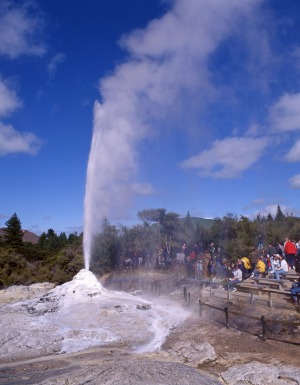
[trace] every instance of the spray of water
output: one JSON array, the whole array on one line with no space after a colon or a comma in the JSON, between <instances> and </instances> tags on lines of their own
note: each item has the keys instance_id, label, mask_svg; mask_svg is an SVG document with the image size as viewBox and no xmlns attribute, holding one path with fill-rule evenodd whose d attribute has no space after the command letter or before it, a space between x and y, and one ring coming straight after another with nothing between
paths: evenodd
<instances>
[{"instance_id":1,"label":"spray of water","mask_svg":"<svg viewBox=\"0 0 300 385\"><path fill-rule=\"evenodd\" d=\"M118 66L111 75L102 79L100 83L101 102L96 102L94 108L94 123L92 144L88 164L85 201L84 228L84 244L85 268L89 270L93 236L99 230L103 218L120 221L126 217L127 210L135 194L146 194L154 190L150 183L141 184L138 163L139 157L138 144L149 136L156 138L167 128L182 125L187 131L192 130L188 123L195 123L200 110L211 98L215 98L217 93L210 76L208 67L209 57L216 49L221 41L233 32L236 23L244 16L251 17L250 13L259 0L232 0L228 2L221 0L172 0L169 11L159 19L152 20L145 29L135 31L121 38L120 44L129 54L126 61ZM198 129L197 135L201 135L201 129Z\"/></svg>"}]
</instances>

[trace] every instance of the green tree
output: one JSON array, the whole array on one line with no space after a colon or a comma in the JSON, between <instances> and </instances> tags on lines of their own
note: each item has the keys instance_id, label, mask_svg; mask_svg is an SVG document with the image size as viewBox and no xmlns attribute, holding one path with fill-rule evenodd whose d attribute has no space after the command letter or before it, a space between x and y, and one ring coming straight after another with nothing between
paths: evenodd
<instances>
[{"instance_id":1,"label":"green tree","mask_svg":"<svg viewBox=\"0 0 300 385\"><path fill-rule=\"evenodd\" d=\"M58 243L60 248L62 248L67 245L68 240L66 234L63 232L61 232L58 238Z\"/></svg>"},{"instance_id":2,"label":"green tree","mask_svg":"<svg viewBox=\"0 0 300 385\"><path fill-rule=\"evenodd\" d=\"M174 212L168 212L162 217L160 225L163 242L165 245L168 251L169 254L170 252L172 239L174 240L175 237L179 228L179 214L178 214Z\"/></svg>"},{"instance_id":3,"label":"green tree","mask_svg":"<svg viewBox=\"0 0 300 385\"><path fill-rule=\"evenodd\" d=\"M91 266L91 270L96 273L102 274L110 271L117 266L120 252L121 248L120 240L118 236L118 231L116 227L110 224L107 218L104 218L102 225L102 232L95 237L93 249L92 253Z\"/></svg>"},{"instance_id":4,"label":"green tree","mask_svg":"<svg viewBox=\"0 0 300 385\"><path fill-rule=\"evenodd\" d=\"M148 224L160 222L164 216L166 212L166 209L160 208L156 209L148 209L138 212L138 216L143 222Z\"/></svg>"},{"instance_id":5,"label":"green tree","mask_svg":"<svg viewBox=\"0 0 300 385\"><path fill-rule=\"evenodd\" d=\"M252 222L247 217L243 216L241 216L241 218L238 224L238 229L237 234L238 232L238 238L247 250L248 250L249 247L253 247L255 235L254 227Z\"/></svg>"},{"instance_id":6,"label":"green tree","mask_svg":"<svg viewBox=\"0 0 300 385\"><path fill-rule=\"evenodd\" d=\"M64 233L63 234L62 232L60 237L58 237L54 230L50 228L51 229L48 229L47 233L43 232L40 237L39 242L40 247L41 247L46 250L51 251L56 251L62 248L66 243L66 237Z\"/></svg>"},{"instance_id":7,"label":"green tree","mask_svg":"<svg viewBox=\"0 0 300 385\"><path fill-rule=\"evenodd\" d=\"M82 232L79 236L76 231L75 233L74 231L74 233L69 234L68 239L68 243L71 244L78 244L82 242L83 234Z\"/></svg>"},{"instance_id":8,"label":"green tree","mask_svg":"<svg viewBox=\"0 0 300 385\"><path fill-rule=\"evenodd\" d=\"M186 216L181 223L180 230L181 234L180 239L181 237L182 241L188 244L192 244L191 243L196 241L196 230L195 225L191 217L189 211Z\"/></svg>"},{"instance_id":9,"label":"green tree","mask_svg":"<svg viewBox=\"0 0 300 385\"><path fill-rule=\"evenodd\" d=\"M283 213L279 204L277 206L277 210L275 218L275 221L283 221L285 219L285 215Z\"/></svg>"},{"instance_id":10,"label":"green tree","mask_svg":"<svg viewBox=\"0 0 300 385\"><path fill-rule=\"evenodd\" d=\"M23 233L22 229L21 222L16 213L14 213L10 219L5 223L6 227L4 230L5 234L4 236L5 242L14 248L18 247L22 245Z\"/></svg>"},{"instance_id":11,"label":"green tree","mask_svg":"<svg viewBox=\"0 0 300 385\"><path fill-rule=\"evenodd\" d=\"M160 228L166 214L166 209L160 208L156 209L148 209L138 212L138 216L143 222L145 227L146 226L150 226L156 222L156 226L158 238L158 243L160 246L161 242L161 230Z\"/></svg>"},{"instance_id":12,"label":"green tree","mask_svg":"<svg viewBox=\"0 0 300 385\"><path fill-rule=\"evenodd\" d=\"M40 236L38 241L38 245L43 249L46 249L47 239L46 233L44 231Z\"/></svg>"}]
</instances>

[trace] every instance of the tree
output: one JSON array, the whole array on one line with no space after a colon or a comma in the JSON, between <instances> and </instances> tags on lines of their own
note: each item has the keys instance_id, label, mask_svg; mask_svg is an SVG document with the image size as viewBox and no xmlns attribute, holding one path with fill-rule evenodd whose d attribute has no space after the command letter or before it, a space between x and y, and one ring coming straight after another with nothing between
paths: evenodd
<instances>
[{"instance_id":1,"label":"tree","mask_svg":"<svg viewBox=\"0 0 300 385\"><path fill-rule=\"evenodd\" d=\"M161 223L161 230L164 235L169 236L173 236L177 229L178 229L179 219L180 215L174 212L169 212L165 214L160 223Z\"/></svg>"},{"instance_id":2,"label":"tree","mask_svg":"<svg viewBox=\"0 0 300 385\"><path fill-rule=\"evenodd\" d=\"M278 204L277 206L277 210L275 218L275 221L282 221L284 220L285 216L282 211L280 205Z\"/></svg>"},{"instance_id":3,"label":"tree","mask_svg":"<svg viewBox=\"0 0 300 385\"><path fill-rule=\"evenodd\" d=\"M180 237L184 243L186 243L191 244L191 243L196 241L196 237L195 233L196 229L195 230L195 225L191 217L189 211L186 216L180 224L180 229L181 235Z\"/></svg>"},{"instance_id":4,"label":"tree","mask_svg":"<svg viewBox=\"0 0 300 385\"><path fill-rule=\"evenodd\" d=\"M157 223L157 222L161 223L162 220L165 215L166 211L166 209L160 208L156 209L148 209L138 212L138 216L144 223L145 224Z\"/></svg>"},{"instance_id":5,"label":"tree","mask_svg":"<svg viewBox=\"0 0 300 385\"><path fill-rule=\"evenodd\" d=\"M154 223L156 223L157 227L158 243L160 246L161 242L161 232L160 228L166 214L166 209L162 208L157 208L159 209L148 209L138 212L138 216L142 221L143 219L144 226L150 226Z\"/></svg>"},{"instance_id":6,"label":"tree","mask_svg":"<svg viewBox=\"0 0 300 385\"><path fill-rule=\"evenodd\" d=\"M238 233L237 231L238 236L237 236L245 247L245 248L253 246L254 242L255 235L254 226L252 222L247 217L243 216L241 216L241 218L238 224Z\"/></svg>"},{"instance_id":7,"label":"tree","mask_svg":"<svg viewBox=\"0 0 300 385\"><path fill-rule=\"evenodd\" d=\"M66 232L61 232L58 238L59 249L60 248L62 248L67 245L68 241L67 237L65 233Z\"/></svg>"},{"instance_id":8,"label":"tree","mask_svg":"<svg viewBox=\"0 0 300 385\"><path fill-rule=\"evenodd\" d=\"M83 233L82 232L79 236L77 233L78 232L73 232L75 233L70 233L68 237L68 244L78 244L83 241L82 240Z\"/></svg>"},{"instance_id":9,"label":"tree","mask_svg":"<svg viewBox=\"0 0 300 385\"><path fill-rule=\"evenodd\" d=\"M54 230L50 228L51 229L48 229L47 233L43 232L40 237L39 242L40 247L51 252L52 251L56 251L63 247L64 245L65 244L60 244L66 241L65 235L63 232L61 236L61 241L60 243L60 239L57 235Z\"/></svg>"},{"instance_id":10,"label":"tree","mask_svg":"<svg viewBox=\"0 0 300 385\"><path fill-rule=\"evenodd\" d=\"M184 227L189 229L193 229L193 225L191 217L189 211L188 211L186 216L184 220Z\"/></svg>"},{"instance_id":11,"label":"tree","mask_svg":"<svg viewBox=\"0 0 300 385\"><path fill-rule=\"evenodd\" d=\"M92 254L91 263L91 270L96 273L102 274L106 272L110 271L117 266L121 247L119 236L117 228L113 225L111 225L108 219L104 218L102 225L102 232L95 236Z\"/></svg>"},{"instance_id":12,"label":"tree","mask_svg":"<svg viewBox=\"0 0 300 385\"><path fill-rule=\"evenodd\" d=\"M16 213L13 214L13 215L5 224L7 227L4 229L5 235L4 237L6 242L10 245L15 248L21 246L23 241L23 233L21 225L21 222Z\"/></svg>"}]
</instances>

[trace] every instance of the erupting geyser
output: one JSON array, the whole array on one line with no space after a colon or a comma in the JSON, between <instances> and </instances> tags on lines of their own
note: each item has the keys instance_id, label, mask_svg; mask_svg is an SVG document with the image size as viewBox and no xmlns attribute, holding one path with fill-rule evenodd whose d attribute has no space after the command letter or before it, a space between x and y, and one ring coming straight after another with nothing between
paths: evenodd
<instances>
[{"instance_id":1,"label":"erupting geyser","mask_svg":"<svg viewBox=\"0 0 300 385\"><path fill-rule=\"evenodd\" d=\"M88 161L87 174L84 208L84 235L83 242L85 265L85 269L89 271L94 236L100 231L105 217L111 220L120 219L126 211L130 203L133 192L133 182L132 177L136 170L135 158L136 156L135 144L141 137L141 133L135 132L137 123L140 130L142 130L142 123L132 122L126 107L122 106L119 102L106 101L103 105L96 101L94 108L94 122L92 142ZM118 99L123 96L119 94Z\"/></svg>"},{"instance_id":2,"label":"erupting geyser","mask_svg":"<svg viewBox=\"0 0 300 385\"><path fill-rule=\"evenodd\" d=\"M38 294L23 302L19 301L10 304L0 303L0 322L1 326L0 341L1 350L0 355L0 360L32 358L47 355L80 351L89 348L109 345L124 346L143 352L159 350L171 328L183 320L188 315L179 305L167 303L153 305L140 297L120 292L112 292L105 289L92 272L82 269L72 280L47 291L44 295Z\"/></svg>"}]
</instances>

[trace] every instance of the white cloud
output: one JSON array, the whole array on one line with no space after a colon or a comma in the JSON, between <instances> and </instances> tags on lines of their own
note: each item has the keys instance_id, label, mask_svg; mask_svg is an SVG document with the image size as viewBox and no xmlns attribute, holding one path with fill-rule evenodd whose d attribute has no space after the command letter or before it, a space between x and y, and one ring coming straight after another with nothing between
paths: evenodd
<instances>
[{"instance_id":1,"label":"white cloud","mask_svg":"<svg viewBox=\"0 0 300 385\"><path fill-rule=\"evenodd\" d=\"M151 184L147 183L134 183L132 186L132 190L135 194L142 195L152 195L155 193L155 189L154 188Z\"/></svg>"},{"instance_id":2,"label":"white cloud","mask_svg":"<svg viewBox=\"0 0 300 385\"><path fill-rule=\"evenodd\" d=\"M278 203L274 204L268 205L263 208L260 210L255 211L253 215L253 218L256 218L257 215L259 215L267 217L269 213L270 214L271 214L274 219L276 217L277 211ZM284 215L289 215L293 213L294 213L294 211L291 207L280 204L281 211L282 211Z\"/></svg>"},{"instance_id":3,"label":"white cloud","mask_svg":"<svg viewBox=\"0 0 300 385\"><path fill-rule=\"evenodd\" d=\"M66 60L66 55L63 53L58 53L54 55L47 67L49 75L52 79L55 76L57 69L59 65L60 64Z\"/></svg>"},{"instance_id":4,"label":"white cloud","mask_svg":"<svg viewBox=\"0 0 300 385\"><path fill-rule=\"evenodd\" d=\"M0 156L19 153L34 155L38 152L41 146L41 141L33 134L29 132L19 132L13 128L13 126L4 123L0 121ZM15 92L8 87L5 82L0 79L0 117L4 117L8 115L14 111L22 105L22 103L18 98Z\"/></svg>"},{"instance_id":5,"label":"white cloud","mask_svg":"<svg viewBox=\"0 0 300 385\"><path fill-rule=\"evenodd\" d=\"M41 145L41 141L32 133L22 133L17 131L10 125L5 125L0 122L0 156L4 156L4 155L20 153L34 155L39 151Z\"/></svg>"},{"instance_id":6,"label":"white cloud","mask_svg":"<svg viewBox=\"0 0 300 385\"><path fill-rule=\"evenodd\" d=\"M300 161L300 140L297 140L289 151L285 157L286 160L290 162L296 162Z\"/></svg>"},{"instance_id":7,"label":"white cloud","mask_svg":"<svg viewBox=\"0 0 300 385\"><path fill-rule=\"evenodd\" d=\"M260 198L256 198L258 199L255 199L244 207L243 210L246 211L255 207L258 207L264 204L265 204L265 200Z\"/></svg>"},{"instance_id":8,"label":"white cloud","mask_svg":"<svg viewBox=\"0 0 300 385\"><path fill-rule=\"evenodd\" d=\"M271 126L272 130L286 132L291 131L300 130L300 93L291 94L285 93L274 106L271 107L269 113L269 119Z\"/></svg>"},{"instance_id":9,"label":"white cloud","mask_svg":"<svg viewBox=\"0 0 300 385\"><path fill-rule=\"evenodd\" d=\"M3 80L0 79L0 117L3 117L8 115L22 105L21 101L18 98L15 92L8 87Z\"/></svg>"},{"instance_id":10,"label":"white cloud","mask_svg":"<svg viewBox=\"0 0 300 385\"><path fill-rule=\"evenodd\" d=\"M268 140L264 138L233 137L214 141L210 149L203 151L199 154L183 161L181 165L182 168L199 170L199 176L207 176L215 178L235 178L240 176L245 171L251 167L263 154L264 150L268 144Z\"/></svg>"},{"instance_id":11,"label":"white cloud","mask_svg":"<svg viewBox=\"0 0 300 385\"><path fill-rule=\"evenodd\" d=\"M45 50L40 40L42 26L42 22L33 6L33 2L24 2L22 5L8 0L2 0L0 4L0 55L6 56L13 59L21 55L35 55L40 56L44 54Z\"/></svg>"},{"instance_id":12,"label":"white cloud","mask_svg":"<svg viewBox=\"0 0 300 385\"><path fill-rule=\"evenodd\" d=\"M291 178L289 179L290 187L293 189L300 189L300 174L297 174L295 175Z\"/></svg>"}]
</instances>

